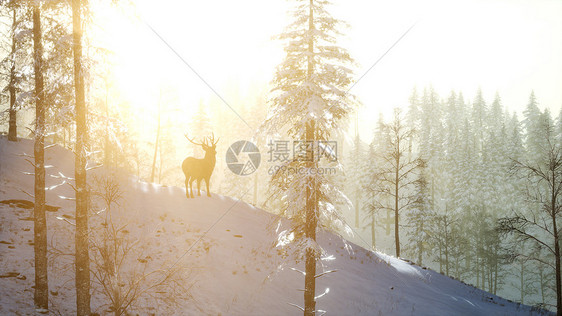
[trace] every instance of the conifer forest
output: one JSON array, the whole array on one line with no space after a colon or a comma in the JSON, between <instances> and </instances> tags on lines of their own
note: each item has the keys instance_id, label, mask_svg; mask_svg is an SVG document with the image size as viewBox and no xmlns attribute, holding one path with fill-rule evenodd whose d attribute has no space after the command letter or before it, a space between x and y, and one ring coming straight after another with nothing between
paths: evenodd
<instances>
[{"instance_id":1,"label":"conifer forest","mask_svg":"<svg viewBox=\"0 0 562 316\"><path fill-rule=\"evenodd\" d=\"M558 0L509 1L499 0L423 1L297 0L185 1L169 0L0 0L0 315L8 315L528 315L562 315L562 5Z\"/></svg>"}]
</instances>

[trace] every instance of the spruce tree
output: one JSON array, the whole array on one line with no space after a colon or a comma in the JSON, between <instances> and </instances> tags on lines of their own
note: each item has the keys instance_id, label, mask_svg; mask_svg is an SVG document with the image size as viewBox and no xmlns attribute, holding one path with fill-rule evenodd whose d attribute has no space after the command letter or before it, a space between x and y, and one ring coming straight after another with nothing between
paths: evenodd
<instances>
[{"instance_id":1,"label":"spruce tree","mask_svg":"<svg viewBox=\"0 0 562 316\"><path fill-rule=\"evenodd\" d=\"M524 140L525 147L531 161L535 163L539 162L544 142L543 131L541 129L541 112L538 107L538 103L534 93L534 91L532 91L529 97L528 103L523 113Z\"/></svg>"},{"instance_id":2,"label":"spruce tree","mask_svg":"<svg viewBox=\"0 0 562 316\"><path fill-rule=\"evenodd\" d=\"M328 178L316 171L325 159L321 159L319 153L328 153L322 142L329 142L335 131L339 129L352 108L347 90L351 83L352 73L348 66L353 62L346 50L336 45L337 28L340 21L331 16L327 10L329 2L322 0L299 0L293 13L294 21L279 38L285 42L285 60L278 66L273 82L272 115L266 122L266 126L275 130L286 129L289 136L303 147L287 165L296 170L305 170L304 174L292 175L278 171L272 178L272 183L277 189L278 194L285 197L282 213L294 220L297 236L304 237L305 261L304 314L313 316L316 312L315 289L317 276L316 269L319 252L316 242L317 228L331 226L334 218L335 206L341 198L341 193Z\"/></svg>"},{"instance_id":3,"label":"spruce tree","mask_svg":"<svg viewBox=\"0 0 562 316\"><path fill-rule=\"evenodd\" d=\"M490 115L488 115L489 121L489 123L488 123L492 130L496 132L500 131L505 121L503 107L502 105L500 96L498 92L496 92L496 94L490 110Z\"/></svg>"},{"instance_id":4,"label":"spruce tree","mask_svg":"<svg viewBox=\"0 0 562 316\"><path fill-rule=\"evenodd\" d=\"M482 95L482 91L479 87L476 96L473 102L472 107L471 120L475 130L476 142L477 150L481 150L484 139L486 120L488 114L488 110L487 105Z\"/></svg>"}]
</instances>

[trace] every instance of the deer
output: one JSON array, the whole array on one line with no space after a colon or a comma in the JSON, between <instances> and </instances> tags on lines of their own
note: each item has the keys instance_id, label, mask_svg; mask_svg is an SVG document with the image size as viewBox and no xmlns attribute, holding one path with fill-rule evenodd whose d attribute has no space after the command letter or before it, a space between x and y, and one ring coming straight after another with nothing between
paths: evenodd
<instances>
[{"instance_id":1,"label":"deer","mask_svg":"<svg viewBox=\"0 0 562 316\"><path fill-rule=\"evenodd\" d=\"M211 197L209 188L210 182L210 178L213 172L216 162L216 145L220 138L215 141L214 134L208 138L204 138L200 143L196 143L186 135L185 136L189 142L195 145L201 146L205 152L205 156L201 159L192 157L187 157L182 164L182 169L186 179L185 182L187 198L194 198L192 184L194 180L197 180L198 196L201 196L200 188L201 180L205 180L207 192L207 196Z\"/></svg>"}]
</instances>

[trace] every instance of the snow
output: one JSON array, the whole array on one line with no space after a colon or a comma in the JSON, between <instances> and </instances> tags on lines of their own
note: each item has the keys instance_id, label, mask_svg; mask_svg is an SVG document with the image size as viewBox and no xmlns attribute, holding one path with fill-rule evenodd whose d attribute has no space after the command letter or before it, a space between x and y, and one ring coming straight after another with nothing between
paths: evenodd
<instances>
[{"instance_id":1,"label":"snow","mask_svg":"<svg viewBox=\"0 0 562 316\"><path fill-rule=\"evenodd\" d=\"M237 199L216 194L209 198L203 194L193 199L185 199L185 189L142 182L131 176L114 174L124 195L119 207L113 205L111 210L116 218L127 224L128 234L143 247L143 262L159 269L181 268L186 270L191 298L185 293L186 300L169 311L165 305L152 305L147 301L139 301L139 313L190 315L297 315L302 313L296 306L303 306L302 290L304 265L274 246L279 242L276 233L277 217ZM349 247L338 237L329 232L318 232L318 243L325 251L318 265L318 274L326 273L317 282L317 309L327 311L327 315L540 315L528 306L513 303L440 274L391 256L367 250L353 244ZM47 212L49 251L50 314L75 314L72 258L74 239L73 225L74 201L62 199L58 196L74 197L71 185L58 185L73 174L74 157L71 152L56 146L46 151L46 161L55 167L47 171L47 188L47 204L62 207L54 212ZM34 314L33 297L33 232L32 211L0 203L0 276L0 297L0 314ZM10 144L3 135L0 139L0 201L11 199L30 199L21 190L33 192L33 178L20 173L33 170L19 155L23 152L32 153L33 143L29 139ZM92 311L107 315L106 299L99 293L99 286L93 283ZM92 215L90 225L93 235L100 231L98 217ZM108 172L100 168L88 173L89 181ZM279 231L289 229L284 222ZM103 206L92 211L101 211Z\"/></svg>"}]
</instances>

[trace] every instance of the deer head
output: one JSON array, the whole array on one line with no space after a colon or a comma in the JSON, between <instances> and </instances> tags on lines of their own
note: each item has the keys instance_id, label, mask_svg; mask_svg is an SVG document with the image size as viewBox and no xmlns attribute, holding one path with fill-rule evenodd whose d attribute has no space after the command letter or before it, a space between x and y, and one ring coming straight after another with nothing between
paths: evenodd
<instances>
[{"instance_id":1,"label":"deer head","mask_svg":"<svg viewBox=\"0 0 562 316\"><path fill-rule=\"evenodd\" d=\"M209 155L216 155L216 145L219 141L220 137L215 141L214 137L214 133L210 136L212 137L207 137L203 139L202 139L200 143L195 142L187 136L187 134L183 135L187 138L187 140L195 145L197 145L201 146L204 151L206 152L206 156Z\"/></svg>"}]
</instances>

